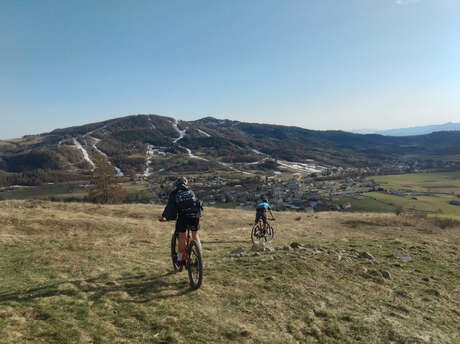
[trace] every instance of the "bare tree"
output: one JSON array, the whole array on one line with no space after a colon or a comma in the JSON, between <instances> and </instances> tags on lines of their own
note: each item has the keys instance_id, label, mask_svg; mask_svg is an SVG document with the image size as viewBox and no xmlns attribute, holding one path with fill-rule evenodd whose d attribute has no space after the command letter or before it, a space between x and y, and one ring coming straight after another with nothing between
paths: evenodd
<instances>
[{"instance_id":1,"label":"bare tree","mask_svg":"<svg viewBox=\"0 0 460 344\"><path fill-rule=\"evenodd\" d=\"M113 204L122 203L125 197L125 191L119 183L119 179L116 175L113 167L103 156L98 156L94 158L96 167L94 171L91 180L92 185L89 191L88 197L89 201L96 203L109 204Z\"/></svg>"}]
</instances>

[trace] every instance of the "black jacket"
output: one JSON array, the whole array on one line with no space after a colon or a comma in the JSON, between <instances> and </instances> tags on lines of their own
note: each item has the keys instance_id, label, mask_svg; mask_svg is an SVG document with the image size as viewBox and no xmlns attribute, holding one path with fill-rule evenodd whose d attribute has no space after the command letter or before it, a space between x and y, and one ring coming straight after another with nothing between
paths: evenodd
<instances>
[{"instance_id":1,"label":"black jacket","mask_svg":"<svg viewBox=\"0 0 460 344\"><path fill-rule=\"evenodd\" d=\"M167 219L166 220L170 221L172 220L176 220L178 216L178 208L176 202L176 195L179 190L188 190L188 188L182 185L172 191L169 196L167 205L166 206L164 210L162 216ZM197 201L200 209L198 210L202 210L202 203L201 201Z\"/></svg>"}]
</instances>

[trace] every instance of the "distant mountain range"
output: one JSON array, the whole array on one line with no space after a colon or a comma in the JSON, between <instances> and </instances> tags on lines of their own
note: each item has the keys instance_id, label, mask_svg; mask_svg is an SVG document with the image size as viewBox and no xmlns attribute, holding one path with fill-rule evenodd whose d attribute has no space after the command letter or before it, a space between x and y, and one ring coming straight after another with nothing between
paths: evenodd
<instances>
[{"instance_id":1,"label":"distant mountain range","mask_svg":"<svg viewBox=\"0 0 460 344\"><path fill-rule=\"evenodd\" d=\"M448 123L437 125L421 126L405 128L394 129L382 130L370 130L372 129L366 130L367 129L361 130L354 130L353 132L361 134L377 134L387 136L402 136L423 135L441 131L460 131L460 123L456 123L448 122Z\"/></svg>"},{"instance_id":2,"label":"distant mountain range","mask_svg":"<svg viewBox=\"0 0 460 344\"><path fill-rule=\"evenodd\" d=\"M248 174L264 171L316 172L328 167L377 167L400 160L448 161L453 157L460 155L460 131L446 131L416 136L394 137L371 134L364 135L339 131L315 131L297 127L250 123L207 117L194 121L178 121L173 118L155 115L133 115L96 123L61 129L37 135L26 136L21 139L0 141L0 184L36 184L40 182L56 182L73 179L78 180L89 177L96 166L98 157L108 160L118 175L147 177L153 174L183 173L201 171L214 173L230 171Z\"/></svg>"}]
</instances>

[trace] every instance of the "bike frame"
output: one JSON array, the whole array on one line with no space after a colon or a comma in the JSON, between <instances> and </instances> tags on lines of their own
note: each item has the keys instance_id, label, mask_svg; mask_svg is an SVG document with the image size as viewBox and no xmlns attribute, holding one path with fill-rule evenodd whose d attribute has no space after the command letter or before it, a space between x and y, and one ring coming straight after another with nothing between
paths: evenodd
<instances>
[{"instance_id":1,"label":"bike frame","mask_svg":"<svg viewBox=\"0 0 460 344\"><path fill-rule=\"evenodd\" d=\"M190 228L187 228L185 235L185 242L184 249L182 253L182 258L185 263L187 260L187 251L190 245L190 242L193 240L190 233ZM177 237L180 234L176 232Z\"/></svg>"}]
</instances>

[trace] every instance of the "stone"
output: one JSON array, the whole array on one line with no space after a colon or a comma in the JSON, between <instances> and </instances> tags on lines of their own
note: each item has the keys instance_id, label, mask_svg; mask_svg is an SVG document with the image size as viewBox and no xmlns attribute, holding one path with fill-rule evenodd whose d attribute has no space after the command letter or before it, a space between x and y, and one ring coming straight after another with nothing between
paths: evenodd
<instances>
[{"instance_id":1,"label":"stone","mask_svg":"<svg viewBox=\"0 0 460 344\"><path fill-rule=\"evenodd\" d=\"M246 330L244 330L240 332L240 335L243 337L248 337L250 336L250 332Z\"/></svg>"},{"instance_id":2,"label":"stone","mask_svg":"<svg viewBox=\"0 0 460 344\"><path fill-rule=\"evenodd\" d=\"M394 257L404 262L412 262L412 258L410 256L402 254L403 253L397 253L393 255L395 256Z\"/></svg>"},{"instance_id":3,"label":"stone","mask_svg":"<svg viewBox=\"0 0 460 344\"><path fill-rule=\"evenodd\" d=\"M260 243L254 243L251 249L251 251L260 252L270 252L275 250L266 244L262 242Z\"/></svg>"},{"instance_id":4,"label":"stone","mask_svg":"<svg viewBox=\"0 0 460 344\"><path fill-rule=\"evenodd\" d=\"M262 243L253 243L252 248L251 246L251 251L263 251L264 244Z\"/></svg>"},{"instance_id":5,"label":"stone","mask_svg":"<svg viewBox=\"0 0 460 344\"><path fill-rule=\"evenodd\" d=\"M351 209L352 208L352 204L350 203L346 203L342 205L342 208L345 210Z\"/></svg>"},{"instance_id":6,"label":"stone","mask_svg":"<svg viewBox=\"0 0 460 344\"><path fill-rule=\"evenodd\" d=\"M241 248L238 248L230 252L230 255L237 255L245 252L244 248L240 247Z\"/></svg>"},{"instance_id":7,"label":"stone","mask_svg":"<svg viewBox=\"0 0 460 344\"><path fill-rule=\"evenodd\" d=\"M386 279L391 279L391 274L387 271L383 270L382 272L381 270L382 277Z\"/></svg>"},{"instance_id":8,"label":"stone","mask_svg":"<svg viewBox=\"0 0 460 344\"><path fill-rule=\"evenodd\" d=\"M358 258L368 259L371 260L375 260L375 259L370 253L363 251L365 252L361 252L358 256Z\"/></svg>"},{"instance_id":9,"label":"stone","mask_svg":"<svg viewBox=\"0 0 460 344\"><path fill-rule=\"evenodd\" d=\"M292 242L290 245L290 247L294 249L298 249L302 247L302 245L297 242Z\"/></svg>"}]
</instances>

